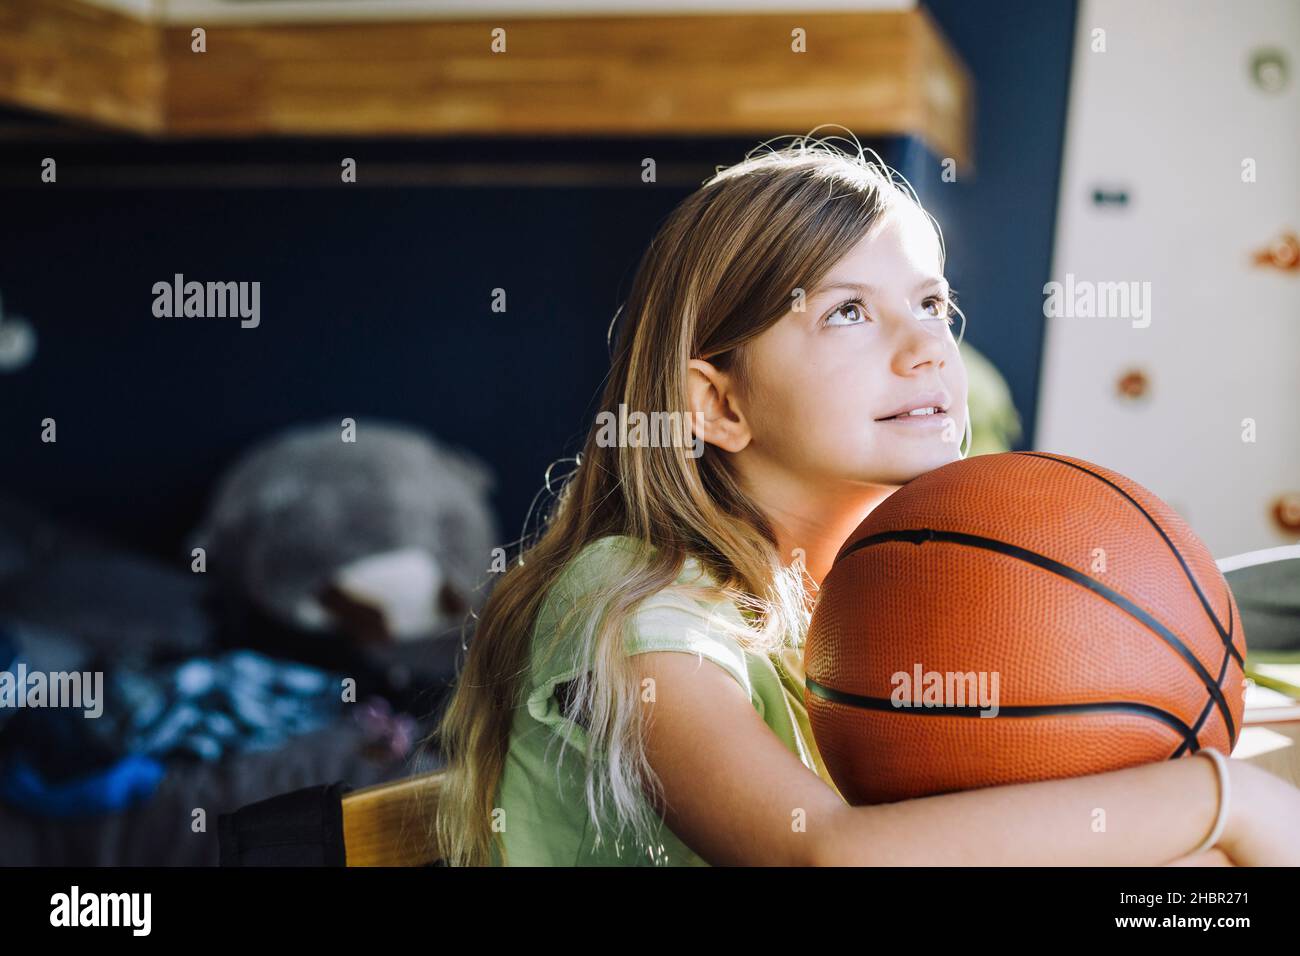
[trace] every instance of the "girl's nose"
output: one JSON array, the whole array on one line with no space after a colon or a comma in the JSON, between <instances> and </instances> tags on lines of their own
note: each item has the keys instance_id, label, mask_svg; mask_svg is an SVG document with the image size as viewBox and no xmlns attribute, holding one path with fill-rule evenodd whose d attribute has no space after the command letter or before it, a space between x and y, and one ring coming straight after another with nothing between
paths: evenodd
<instances>
[{"instance_id":1,"label":"girl's nose","mask_svg":"<svg viewBox=\"0 0 1300 956\"><path fill-rule=\"evenodd\" d=\"M909 314L901 317L897 327L897 343L895 355L896 370L901 374L906 374L918 367L930 364L937 368L943 367L947 354L947 342L944 337L928 327L928 325ZM934 325L942 324L935 320Z\"/></svg>"}]
</instances>

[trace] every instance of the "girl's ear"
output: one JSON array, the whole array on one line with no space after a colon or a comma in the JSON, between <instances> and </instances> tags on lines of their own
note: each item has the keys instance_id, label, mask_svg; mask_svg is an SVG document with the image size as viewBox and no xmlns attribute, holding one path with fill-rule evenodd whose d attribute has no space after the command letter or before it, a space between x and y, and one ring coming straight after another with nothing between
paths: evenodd
<instances>
[{"instance_id":1,"label":"girl's ear","mask_svg":"<svg viewBox=\"0 0 1300 956\"><path fill-rule=\"evenodd\" d=\"M686 389L694 434L704 441L728 452L738 452L748 445L751 438L750 430L739 405L739 397L732 377L706 360L692 358L688 364Z\"/></svg>"}]
</instances>

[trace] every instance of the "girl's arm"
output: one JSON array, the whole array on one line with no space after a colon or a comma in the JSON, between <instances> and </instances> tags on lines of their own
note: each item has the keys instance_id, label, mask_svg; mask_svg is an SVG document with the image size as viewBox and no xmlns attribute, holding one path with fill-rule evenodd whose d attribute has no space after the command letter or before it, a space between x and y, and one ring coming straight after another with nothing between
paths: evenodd
<instances>
[{"instance_id":1,"label":"girl's arm","mask_svg":"<svg viewBox=\"0 0 1300 956\"><path fill-rule=\"evenodd\" d=\"M1187 856L1174 861L1167 865L1172 866L1231 866L1235 865L1222 849L1216 847L1201 854Z\"/></svg>"},{"instance_id":2,"label":"girl's arm","mask_svg":"<svg viewBox=\"0 0 1300 956\"><path fill-rule=\"evenodd\" d=\"M1212 761L1204 758L1180 759L1082 777L980 789L875 806L850 806L792 753L761 719L735 679L714 662L681 652L646 652L631 658L643 677L655 681L647 731L648 758L663 786L658 808L675 835L714 865L1159 865L1183 860L1211 832L1218 806L1218 781ZM1217 846L1231 862L1257 865L1300 864L1300 790L1258 768L1230 760L1231 793L1228 822ZM1105 831L1093 830L1098 810L1104 811Z\"/></svg>"}]
</instances>

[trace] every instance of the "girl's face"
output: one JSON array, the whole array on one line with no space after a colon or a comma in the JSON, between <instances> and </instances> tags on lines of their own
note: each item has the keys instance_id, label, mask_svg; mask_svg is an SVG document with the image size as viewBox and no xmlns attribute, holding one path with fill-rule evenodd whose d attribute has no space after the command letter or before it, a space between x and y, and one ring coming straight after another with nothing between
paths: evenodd
<instances>
[{"instance_id":1,"label":"girl's face","mask_svg":"<svg viewBox=\"0 0 1300 956\"><path fill-rule=\"evenodd\" d=\"M847 254L829 270L816 289L805 289L804 311L791 311L749 343L752 393L740 403L750 434L744 450L758 454L761 471L791 471L806 479L897 485L958 458L966 420L967 376L956 344L959 318L949 318L947 284L941 274L938 236L925 214L911 203L900 202ZM892 418L897 412L932 407L934 414Z\"/></svg>"}]
</instances>

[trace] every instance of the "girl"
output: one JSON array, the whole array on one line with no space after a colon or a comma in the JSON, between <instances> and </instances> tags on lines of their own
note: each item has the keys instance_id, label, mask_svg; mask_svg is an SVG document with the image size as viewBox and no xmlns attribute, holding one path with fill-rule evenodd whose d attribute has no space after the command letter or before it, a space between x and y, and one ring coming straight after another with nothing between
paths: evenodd
<instances>
[{"instance_id":1,"label":"girl","mask_svg":"<svg viewBox=\"0 0 1300 956\"><path fill-rule=\"evenodd\" d=\"M646 251L626 302L601 409L663 414L684 426L669 440L611 441L608 427L593 427L539 538L497 584L480 616L457 687L437 733L447 769L434 824L442 854L450 865L1023 864L1300 863L1300 790L1250 765L1227 763L1226 792L1210 759L1184 759L1072 779L995 787L876 806L851 806L840 797L816 750L804 707L800 650L815 594L840 545L872 509L905 482L959 457L968 433L965 374L953 325L958 312L943 276L944 250L938 227L889 168L810 136L753 152L736 166L720 171L671 213ZM1092 828L1097 807L1108 811L1105 833ZM1197 856L1188 856L1215 829L1222 834Z\"/></svg>"}]
</instances>

